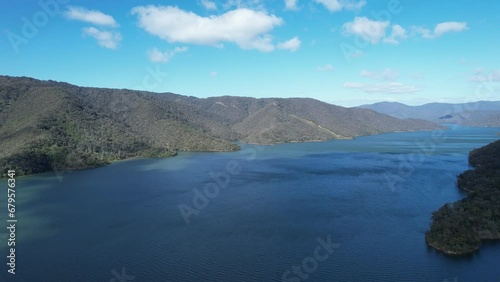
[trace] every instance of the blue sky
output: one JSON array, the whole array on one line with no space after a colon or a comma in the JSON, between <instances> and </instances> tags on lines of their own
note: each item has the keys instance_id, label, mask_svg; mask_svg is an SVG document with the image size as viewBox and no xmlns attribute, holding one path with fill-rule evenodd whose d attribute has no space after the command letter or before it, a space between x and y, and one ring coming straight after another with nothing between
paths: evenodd
<instances>
[{"instance_id":1,"label":"blue sky","mask_svg":"<svg viewBox=\"0 0 500 282\"><path fill-rule=\"evenodd\" d=\"M0 74L63 81L82 86L125 88L161 92L171 92L199 97L228 95L262 97L309 97L344 106L351 106L382 101L397 101L413 105L431 102L463 102L479 100L500 100L500 32L500 1L338 0L230 0L157 1L133 0L109 1L47 0L33 1L1 1Z\"/></svg>"}]
</instances>

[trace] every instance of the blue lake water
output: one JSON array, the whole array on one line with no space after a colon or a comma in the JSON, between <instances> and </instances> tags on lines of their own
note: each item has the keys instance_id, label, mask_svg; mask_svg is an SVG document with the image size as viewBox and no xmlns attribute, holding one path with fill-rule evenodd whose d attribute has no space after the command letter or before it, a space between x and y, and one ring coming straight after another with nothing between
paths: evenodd
<instances>
[{"instance_id":1,"label":"blue lake water","mask_svg":"<svg viewBox=\"0 0 500 282\"><path fill-rule=\"evenodd\" d=\"M364 281L500 281L500 243L487 243L473 256L458 258L447 257L426 246L424 235L429 226L431 214L445 203L455 201L465 196L456 188L456 176L468 168L467 155L470 150L499 139L500 128L453 127L443 132L393 133L320 143L297 143L268 146L243 145L243 151L227 153L183 153L170 159L134 159L95 169L42 174L17 178L17 256L15 277L7 273L6 192L0 193L0 266L0 281ZM4 179L0 185L0 191L7 191L7 185ZM325 248L321 243L329 242L331 247Z\"/></svg>"}]
</instances>

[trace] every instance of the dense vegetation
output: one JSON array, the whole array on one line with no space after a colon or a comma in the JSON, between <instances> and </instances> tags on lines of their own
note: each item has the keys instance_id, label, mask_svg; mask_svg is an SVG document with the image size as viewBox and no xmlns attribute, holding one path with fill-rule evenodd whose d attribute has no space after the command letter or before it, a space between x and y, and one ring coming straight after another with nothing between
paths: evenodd
<instances>
[{"instance_id":1,"label":"dense vegetation","mask_svg":"<svg viewBox=\"0 0 500 282\"><path fill-rule=\"evenodd\" d=\"M500 140L470 152L469 163L476 168L465 172L458 176L458 187L469 193L467 197L455 203L445 205L437 211L433 213L430 231L426 232L426 241L430 246L449 254L465 254L473 252L479 249L482 240L495 239L500 239Z\"/></svg>"},{"instance_id":2,"label":"dense vegetation","mask_svg":"<svg viewBox=\"0 0 500 282\"><path fill-rule=\"evenodd\" d=\"M235 150L239 147L230 142L208 134L191 125L180 116L174 116L165 109L131 109L131 102L125 103L119 99L120 95L130 95L129 99L142 97L133 93L122 94L120 90L99 90L75 87L70 85L52 82L43 82L27 78L14 79L10 78L0 78L0 145L3 149L0 153L0 168L3 174L9 169L15 169L18 175L29 174L52 170L78 169L99 166L113 161L137 156L148 157L164 157L176 155L177 150L210 151Z\"/></svg>"},{"instance_id":3,"label":"dense vegetation","mask_svg":"<svg viewBox=\"0 0 500 282\"><path fill-rule=\"evenodd\" d=\"M0 76L0 168L3 174L7 169L16 169L18 175L54 170L75 169L99 166L115 160L139 156L146 157L162 157L175 155L177 151L228 151L239 150L234 141L265 144L300 141L312 141L345 138L394 131L432 130L440 127L432 123L419 120L402 120L364 109L349 109L328 104L312 99L279 99L275 98L261 99L225 96L202 99L169 93L160 94L138 91L81 87L54 81L42 81L30 78Z\"/></svg>"}]
</instances>

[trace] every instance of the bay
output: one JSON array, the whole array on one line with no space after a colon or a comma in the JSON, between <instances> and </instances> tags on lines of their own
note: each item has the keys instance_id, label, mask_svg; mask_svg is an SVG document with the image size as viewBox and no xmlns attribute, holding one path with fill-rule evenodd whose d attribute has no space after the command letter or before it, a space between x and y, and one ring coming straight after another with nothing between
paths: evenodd
<instances>
[{"instance_id":1,"label":"bay","mask_svg":"<svg viewBox=\"0 0 500 282\"><path fill-rule=\"evenodd\" d=\"M165 159L133 159L94 169L42 174L17 178L17 230L16 276L7 274L6 255L2 255L0 261L5 268L0 274L1 281L122 281L171 281L500 281L500 243L486 243L475 255L458 258L448 257L425 246L425 233L429 226L432 212L448 202L453 202L465 196L456 186L456 176L468 168L467 157L470 150L497 140L500 128L481 128L452 126L450 130L430 132L391 133L346 140L312 143L295 143L266 146L242 145L241 152L221 153L180 153L177 157ZM7 194L0 198L0 215L1 225L0 252L7 255L6 204ZM321 262L314 251L329 239L335 246L331 253L321 247ZM182 214L180 207L194 212L188 217ZM0 183L1 192L7 190L6 180Z\"/></svg>"}]
</instances>

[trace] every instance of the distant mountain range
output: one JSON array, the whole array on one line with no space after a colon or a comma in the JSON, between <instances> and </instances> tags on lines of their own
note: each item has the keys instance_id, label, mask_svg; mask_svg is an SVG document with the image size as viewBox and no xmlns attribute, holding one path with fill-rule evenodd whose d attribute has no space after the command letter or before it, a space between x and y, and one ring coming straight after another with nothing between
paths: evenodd
<instances>
[{"instance_id":1,"label":"distant mountain range","mask_svg":"<svg viewBox=\"0 0 500 282\"><path fill-rule=\"evenodd\" d=\"M458 104L438 103L431 103L419 106L409 106L401 103L393 102L383 102L367 105L360 106L357 108L369 109L398 118L416 118L438 123L446 123L470 126L488 126L493 127L500 126L500 101L481 101L475 102Z\"/></svg>"},{"instance_id":2,"label":"distant mountain range","mask_svg":"<svg viewBox=\"0 0 500 282\"><path fill-rule=\"evenodd\" d=\"M322 141L332 139L343 139L386 132L428 130L436 129L441 127L428 121L413 119L402 120L367 109L339 107L316 100L295 98L285 99L271 98L261 99L224 96L203 99L169 93L161 94L129 90L80 87L61 82L36 80L32 78L0 76L0 166L3 174L6 169L17 169L17 175L35 173L50 170L74 169L98 166L116 160L138 156L149 157L173 156L178 151L224 151L239 150L234 141L262 144L289 142Z\"/></svg>"}]
</instances>

